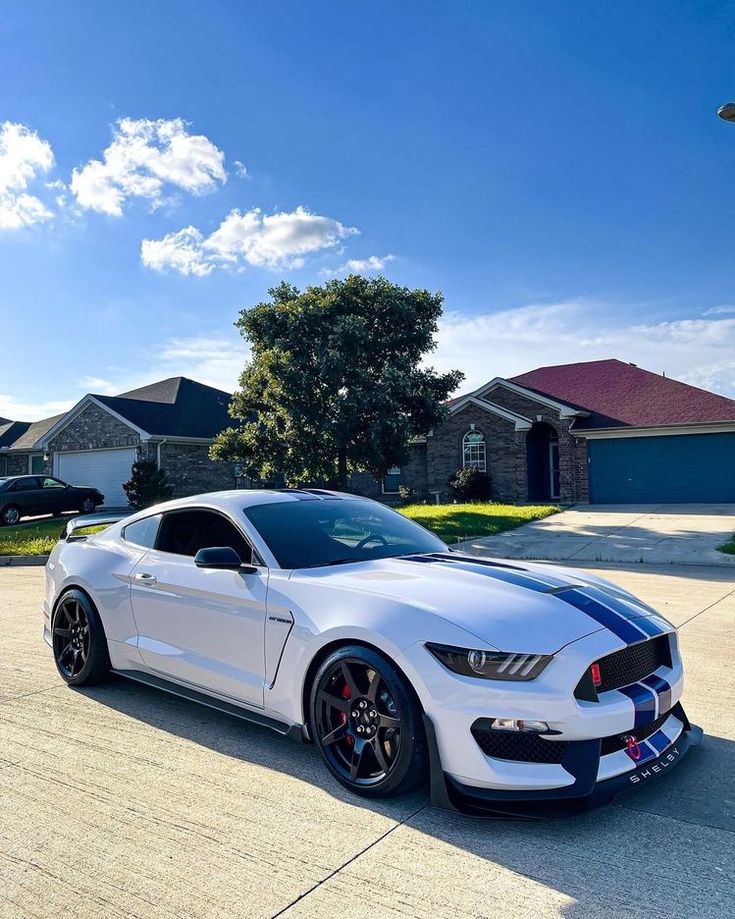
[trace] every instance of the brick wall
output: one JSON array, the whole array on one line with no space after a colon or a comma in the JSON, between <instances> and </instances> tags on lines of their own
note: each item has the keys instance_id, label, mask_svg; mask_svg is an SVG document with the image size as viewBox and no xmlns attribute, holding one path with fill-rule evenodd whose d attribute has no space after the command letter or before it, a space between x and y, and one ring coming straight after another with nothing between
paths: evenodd
<instances>
[{"instance_id":1,"label":"brick wall","mask_svg":"<svg viewBox=\"0 0 735 919\"><path fill-rule=\"evenodd\" d=\"M88 405L51 440L48 446L49 452L73 451L132 446L139 446L140 440L138 433L95 404Z\"/></svg>"},{"instance_id":2,"label":"brick wall","mask_svg":"<svg viewBox=\"0 0 735 919\"><path fill-rule=\"evenodd\" d=\"M30 453L20 453L16 454L5 454L6 465L0 464L1 468L0 471L9 476L22 475L29 474L30 466L29 459ZM43 463L40 474L48 475L52 475L52 465L50 460ZM34 455L40 455L35 452Z\"/></svg>"},{"instance_id":3,"label":"brick wall","mask_svg":"<svg viewBox=\"0 0 735 919\"><path fill-rule=\"evenodd\" d=\"M491 480L493 499L501 501L516 502L528 500L528 485L526 443L526 431L516 431L514 423L474 405L469 405L453 415L430 436L425 447L425 460L416 454L415 462L404 470L404 481L408 485L429 493L438 491L441 501L449 500L452 496L447 482L462 464L462 438L472 427L485 435L487 468ZM570 430L573 419L562 419L558 411L503 387L499 386L484 396L487 400L527 418L532 422L545 422L556 431L559 439L560 497L561 502L588 501L587 440L574 437Z\"/></svg>"},{"instance_id":4,"label":"brick wall","mask_svg":"<svg viewBox=\"0 0 735 919\"><path fill-rule=\"evenodd\" d=\"M161 465L167 475L169 483L174 486L174 497L181 497L215 491L234 489L237 483L233 464L209 460L209 446L205 444L189 444L168 442L161 445ZM148 456L156 462L157 448L155 444L150 444Z\"/></svg>"}]
</instances>

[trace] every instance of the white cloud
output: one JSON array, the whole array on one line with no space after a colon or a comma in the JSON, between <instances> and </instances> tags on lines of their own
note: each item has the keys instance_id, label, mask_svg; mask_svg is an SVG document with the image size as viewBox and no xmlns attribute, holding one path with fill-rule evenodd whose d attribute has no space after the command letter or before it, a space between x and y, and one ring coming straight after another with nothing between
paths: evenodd
<instances>
[{"instance_id":1,"label":"white cloud","mask_svg":"<svg viewBox=\"0 0 735 919\"><path fill-rule=\"evenodd\" d=\"M142 240L141 257L144 264L155 270L173 269L183 274L206 275L216 268L228 266L239 270L247 265L271 269L298 268L303 266L306 255L335 246L343 239L358 232L355 228L347 227L335 219L313 214L301 206L294 211L263 215L258 207L244 213L233 209L209 237L204 238L200 231L190 226L157 240Z\"/></svg>"},{"instance_id":2,"label":"white cloud","mask_svg":"<svg viewBox=\"0 0 735 919\"><path fill-rule=\"evenodd\" d=\"M202 248L204 240L201 232L191 225L177 232L169 234L159 240L144 239L141 244L141 258L144 265L155 270L160 271L170 268L184 275L206 276L212 272L214 266L205 256Z\"/></svg>"},{"instance_id":3,"label":"white cloud","mask_svg":"<svg viewBox=\"0 0 735 919\"><path fill-rule=\"evenodd\" d=\"M321 273L328 276L334 276L351 274L356 273L369 273L383 270L388 263L395 260L395 256L391 254L383 256L372 256L362 259L349 259L341 266L335 269L324 269Z\"/></svg>"},{"instance_id":4,"label":"white cloud","mask_svg":"<svg viewBox=\"0 0 735 919\"><path fill-rule=\"evenodd\" d=\"M243 339L238 335L229 336L215 335L204 335L197 337L178 338L167 341L156 351L155 359L159 362L160 378L175 375L184 375L220 389L230 392L234 391L250 353L249 348Z\"/></svg>"},{"instance_id":5,"label":"white cloud","mask_svg":"<svg viewBox=\"0 0 735 919\"><path fill-rule=\"evenodd\" d=\"M52 416L66 411L72 407L78 399L60 400L45 400L36 402L28 401L20 401L10 394L0 392L0 417L16 421L33 421Z\"/></svg>"},{"instance_id":6,"label":"white cloud","mask_svg":"<svg viewBox=\"0 0 735 919\"><path fill-rule=\"evenodd\" d=\"M720 306L711 308L704 311L703 316L707 317L712 316L728 315L735 314L735 305L728 305L724 306Z\"/></svg>"},{"instance_id":7,"label":"white cloud","mask_svg":"<svg viewBox=\"0 0 735 919\"><path fill-rule=\"evenodd\" d=\"M157 202L168 185L196 195L204 193L225 182L224 155L206 136L189 134L183 119L159 120L125 118L117 122L113 129L113 141L103 152L101 160L95 159L73 170L70 186L79 206L119 217L128 198L138 197Z\"/></svg>"},{"instance_id":8,"label":"white cloud","mask_svg":"<svg viewBox=\"0 0 735 919\"><path fill-rule=\"evenodd\" d=\"M54 155L50 144L29 128L21 124L5 121L0 124L0 229L16 229L52 219L53 214L39 198L26 192L28 185L40 175L49 171L54 164Z\"/></svg>"},{"instance_id":9,"label":"white cloud","mask_svg":"<svg viewBox=\"0 0 735 919\"><path fill-rule=\"evenodd\" d=\"M233 164L234 166L235 174L240 178L249 178L249 173L244 163L239 160L235 160Z\"/></svg>"},{"instance_id":10,"label":"white cloud","mask_svg":"<svg viewBox=\"0 0 735 919\"><path fill-rule=\"evenodd\" d=\"M633 362L646 369L735 397L735 318L697 318L645 323L628 320L617 305L585 300L568 300L550 304L537 304L476 315L448 311L441 319L437 350L429 361L442 370L453 368L464 370L466 377L461 390L470 391L494 376L513 376L540 366L612 358Z\"/></svg>"}]
</instances>

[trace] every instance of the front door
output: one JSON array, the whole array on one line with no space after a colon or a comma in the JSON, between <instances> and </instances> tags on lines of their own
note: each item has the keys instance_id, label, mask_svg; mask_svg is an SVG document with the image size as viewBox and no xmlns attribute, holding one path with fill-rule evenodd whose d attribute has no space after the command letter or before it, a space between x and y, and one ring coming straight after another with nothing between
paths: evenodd
<instances>
[{"instance_id":1,"label":"front door","mask_svg":"<svg viewBox=\"0 0 735 919\"><path fill-rule=\"evenodd\" d=\"M206 509L189 509L163 514L155 548L144 556L131 575L131 595L141 657L150 670L162 676L236 700L259 706L263 705L264 669L264 640L268 569L260 566L253 574L237 571L199 569L192 558L200 548L231 545L247 564L252 560L252 551L242 533L222 514Z\"/></svg>"}]
</instances>

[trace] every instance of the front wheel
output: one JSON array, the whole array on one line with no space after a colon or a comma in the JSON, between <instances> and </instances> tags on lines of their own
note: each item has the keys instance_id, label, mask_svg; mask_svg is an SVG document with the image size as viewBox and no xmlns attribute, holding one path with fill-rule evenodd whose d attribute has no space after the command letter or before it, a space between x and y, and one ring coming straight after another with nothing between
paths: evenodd
<instances>
[{"instance_id":1,"label":"front wheel","mask_svg":"<svg viewBox=\"0 0 735 919\"><path fill-rule=\"evenodd\" d=\"M55 662L60 675L71 686L90 685L104 680L109 671L109 658L106 638L98 613L86 594L76 589L69 589L61 598L56 608L52 621L52 644Z\"/></svg>"},{"instance_id":2,"label":"front wheel","mask_svg":"<svg viewBox=\"0 0 735 919\"><path fill-rule=\"evenodd\" d=\"M89 514L93 513L96 509L96 505L93 499L89 498L85 498L81 503L80 509L82 514Z\"/></svg>"},{"instance_id":3,"label":"front wheel","mask_svg":"<svg viewBox=\"0 0 735 919\"><path fill-rule=\"evenodd\" d=\"M328 769L342 785L357 794L367 797L391 796L411 790L424 780L427 770L427 749L419 705L405 679L388 659L372 649L359 646L348 646L335 650L321 665L312 685L310 709L312 732Z\"/></svg>"}]
</instances>

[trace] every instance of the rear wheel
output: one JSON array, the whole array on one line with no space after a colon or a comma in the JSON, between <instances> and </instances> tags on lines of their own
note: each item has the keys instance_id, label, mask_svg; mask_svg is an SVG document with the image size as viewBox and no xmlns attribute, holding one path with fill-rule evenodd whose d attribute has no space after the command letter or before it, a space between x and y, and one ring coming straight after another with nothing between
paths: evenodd
<instances>
[{"instance_id":1,"label":"rear wheel","mask_svg":"<svg viewBox=\"0 0 735 919\"><path fill-rule=\"evenodd\" d=\"M81 503L80 507L81 513L85 514L89 514L94 512L96 508L96 504L92 498L85 498Z\"/></svg>"},{"instance_id":2,"label":"rear wheel","mask_svg":"<svg viewBox=\"0 0 735 919\"><path fill-rule=\"evenodd\" d=\"M10 505L5 507L0 515L3 524L10 526L17 524L20 520L20 510L16 506Z\"/></svg>"},{"instance_id":3,"label":"rear wheel","mask_svg":"<svg viewBox=\"0 0 735 919\"><path fill-rule=\"evenodd\" d=\"M63 679L71 686L90 685L104 680L109 671L109 658L106 638L98 613L87 596L79 590L71 589L64 594L57 605L52 622L52 641L54 657L57 668Z\"/></svg>"},{"instance_id":4,"label":"rear wheel","mask_svg":"<svg viewBox=\"0 0 735 919\"><path fill-rule=\"evenodd\" d=\"M391 663L379 653L361 646L349 646L335 650L321 665L314 680L311 695L311 723L315 740L330 771L345 788L365 797L389 796L409 791L425 778L427 767L427 750L420 709L405 679Z\"/></svg>"}]
</instances>

